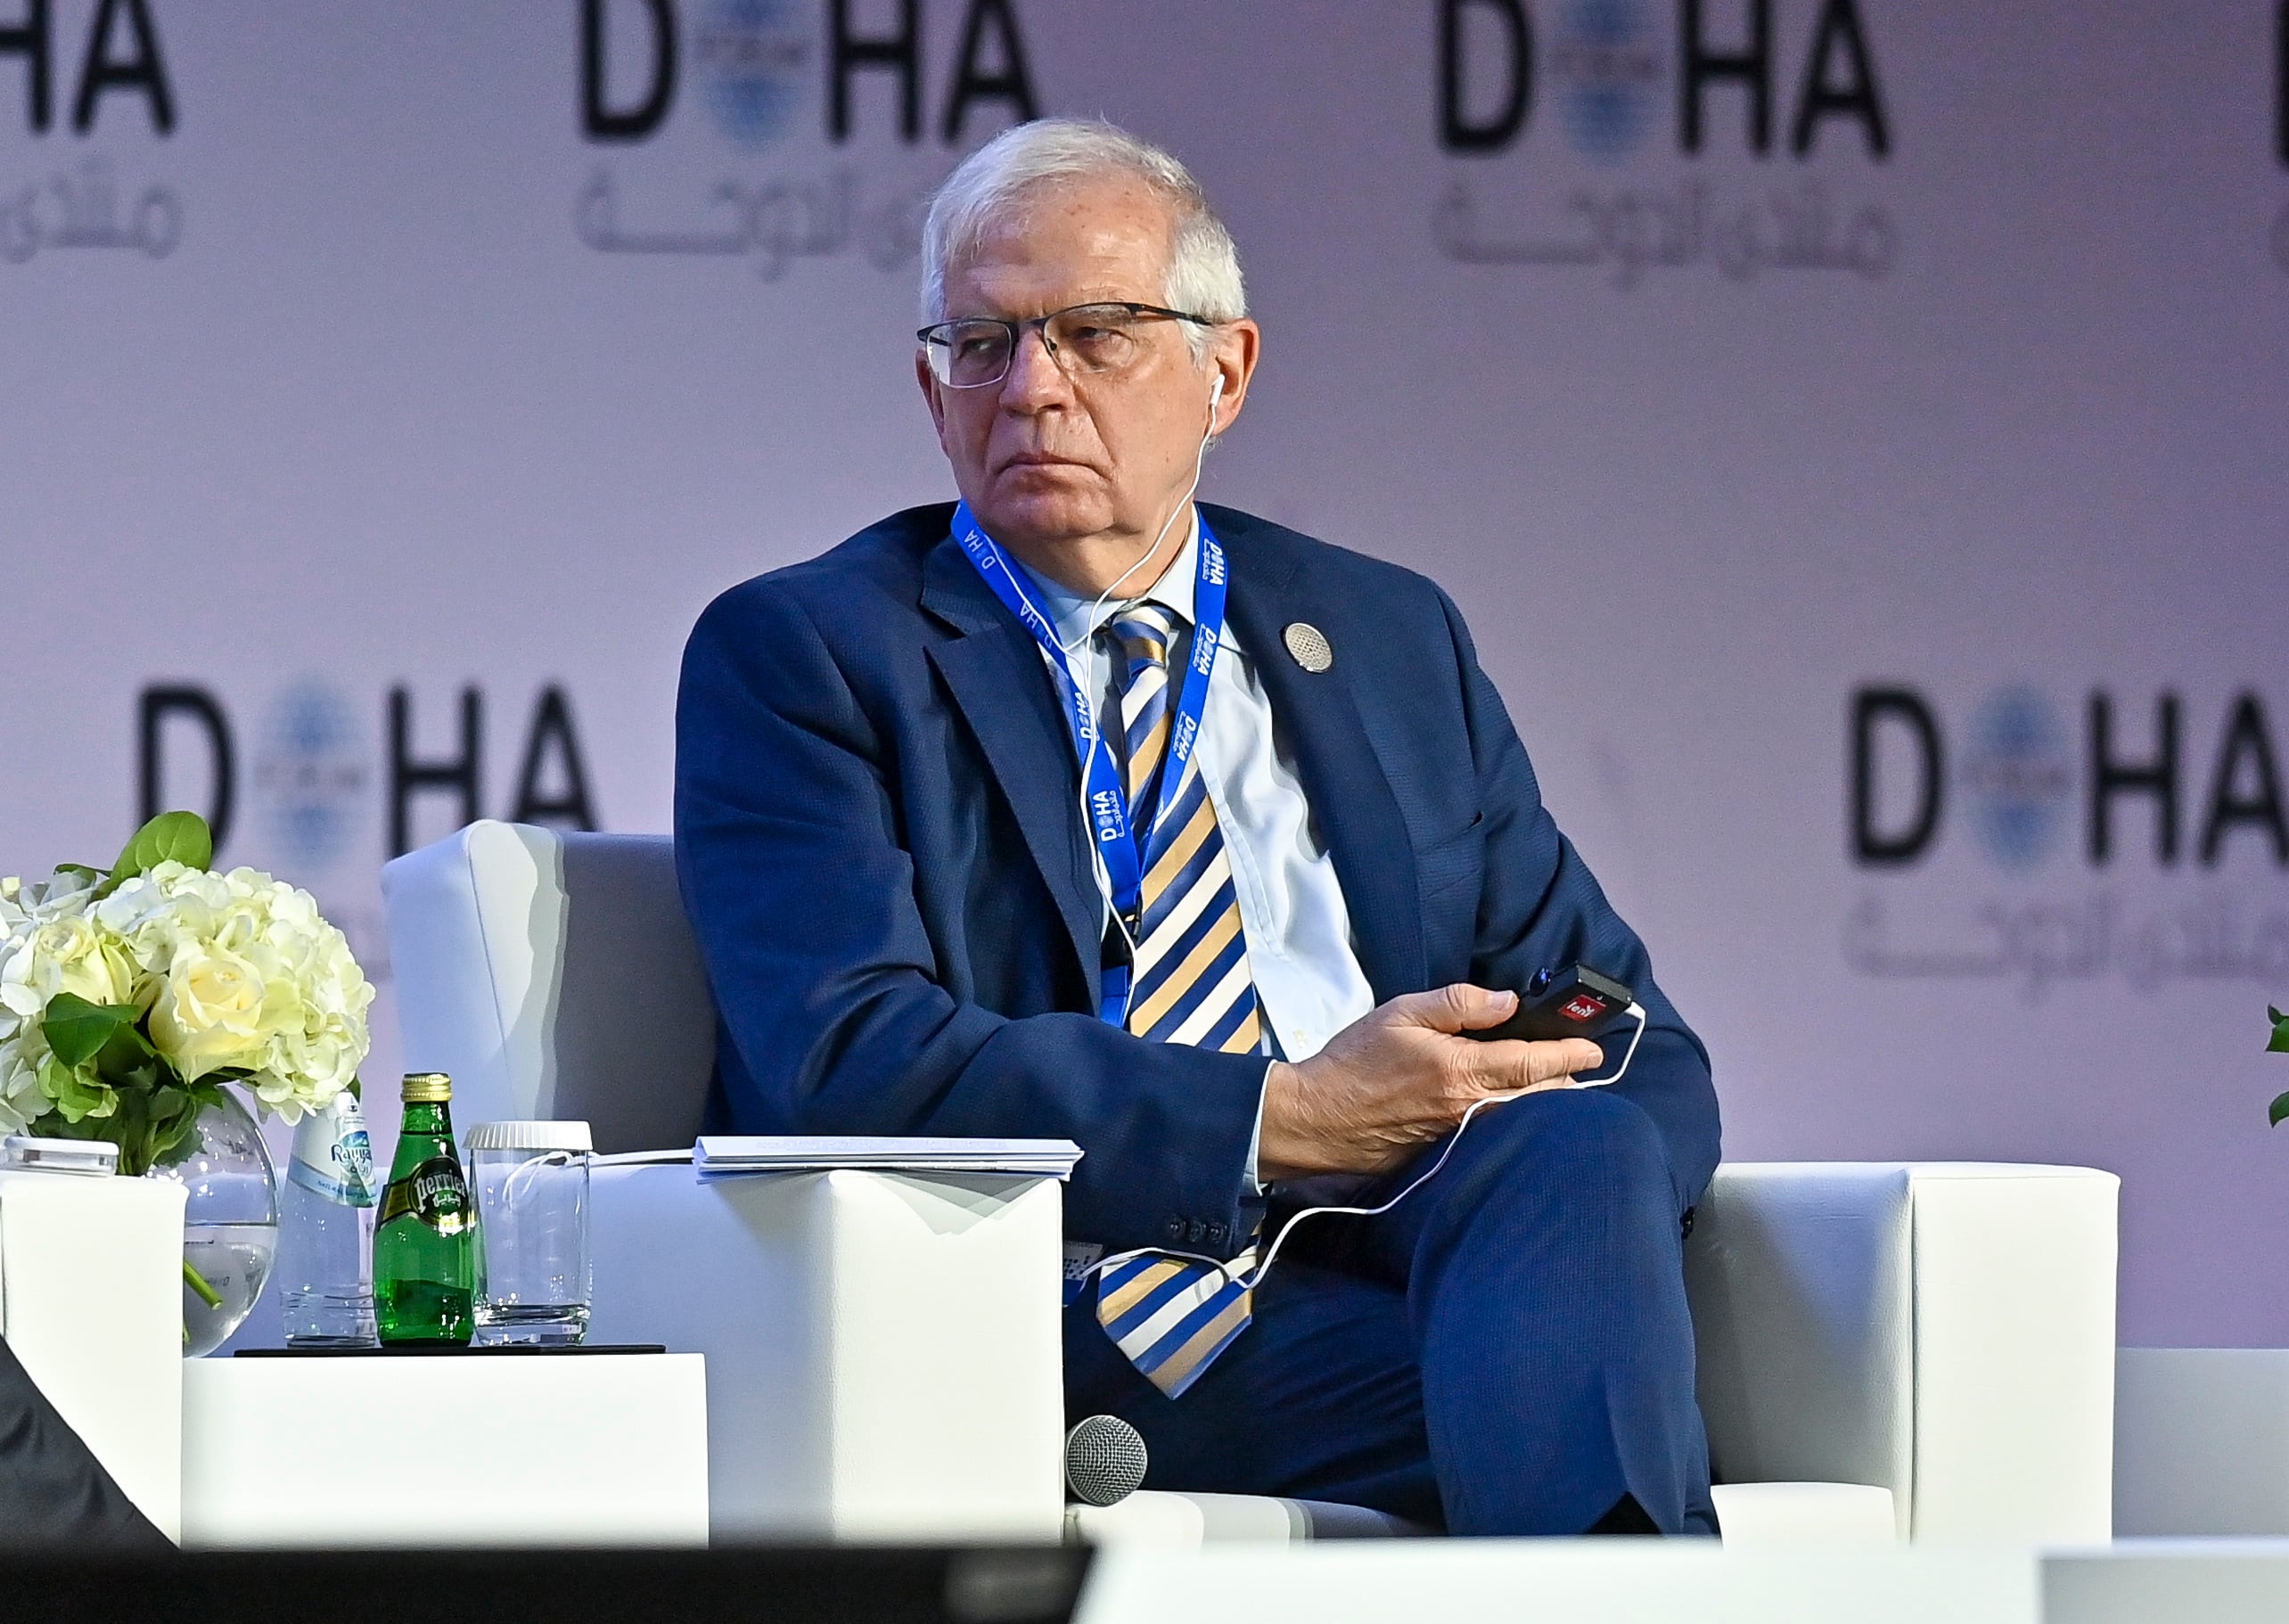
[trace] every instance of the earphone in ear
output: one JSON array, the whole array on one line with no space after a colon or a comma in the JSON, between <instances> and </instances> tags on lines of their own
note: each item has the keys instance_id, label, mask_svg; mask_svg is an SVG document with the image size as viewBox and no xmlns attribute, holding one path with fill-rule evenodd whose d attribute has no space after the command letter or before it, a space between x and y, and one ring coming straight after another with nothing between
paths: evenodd
<instances>
[{"instance_id":1,"label":"earphone in ear","mask_svg":"<svg viewBox=\"0 0 2289 1624\"><path fill-rule=\"evenodd\" d=\"M1215 376L1212 382L1210 407L1212 415L1219 404L1224 387L1224 380L1220 370Z\"/></svg>"}]
</instances>

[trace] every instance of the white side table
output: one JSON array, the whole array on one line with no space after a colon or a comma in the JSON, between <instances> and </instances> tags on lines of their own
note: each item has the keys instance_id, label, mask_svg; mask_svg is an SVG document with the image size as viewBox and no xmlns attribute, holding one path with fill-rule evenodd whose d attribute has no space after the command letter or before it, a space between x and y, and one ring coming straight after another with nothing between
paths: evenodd
<instances>
[{"instance_id":1,"label":"white side table","mask_svg":"<svg viewBox=\"0 0 2289 1624\"><path fill-rule=\"evenodd\" d=\"M2117 1536L2289 1536L2289 1349L2122 1349L2118 1357L2116 1434L2115 1526Z\"/></svg>"},{"instance_id":2,"label":"white side table","mask_svg":"<svg viewBox=\"0 0 2289 1624\"><path fill-rule=\"evenodd\" d=\"M1974 1543L1735 1551L1706 1539L1603 1538L1343 1540L1298 1547L1262 1544L1213 1545L1189 1551L1114 1547L1099 1553L1089 1571L1074 1624L1261 1624L1265 1620L1311 1620L1312 1624L1388 1624L1389 1620L1531 1620L1534 1624L1610 1624L1618 1620L1693 1620L1698 1624L1772 1624L1773 1620L1842 1620L1851 1624L2045 1624L2039 1553L2026 1545ZM2170 1624L2201 1614L2153 1614Z\"/></svg>"},{"instance_id":3,"label":"white side table","mask_svg":"<svg viewBox=\"0 0 2289 1624\"><path fill-rule=\"evenodd\" d=\"M706 1546L708 1539L706 1362L699 1354L583 1353L221 1358L184 1361L183 1537L185 1548L485 1546Z\"/></svg>"},{"instance_id":4,"label":"white side table","mask_svg":"<svg viewBox=\"0 0 2289 1624\"><path fill-rule=\"evenodd\" d=\"M144 1514L169 1538L179 1533L181 1353L184 1186L175 1181L0 1171L0 1333L37 1386Z\"/></svg>"},{"instance_id":5,"label":"white side table","mask_svg":"<svg viewBox=\"0 0 2289 1624\"><path fill-rule=\"evenodd\" d=\"M1059 1285L1062 1186L1053 1177L830 1170L700 1179L688 1164L600 1167L592 1184L595 1281L593 1338L661 1342L704 1353L709 1362L712 1518L719 1538L904 1542L1055 1542L1062 1528L1064 1418Z\"/></svg>"}]
</instances>

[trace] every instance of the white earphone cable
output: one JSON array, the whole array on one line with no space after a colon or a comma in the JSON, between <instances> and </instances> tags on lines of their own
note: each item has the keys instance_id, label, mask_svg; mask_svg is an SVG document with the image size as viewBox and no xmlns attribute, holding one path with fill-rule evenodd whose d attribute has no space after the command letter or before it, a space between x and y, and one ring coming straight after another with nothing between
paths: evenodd
<instances>
[{"instance_id":1,"label":"white earphone cable","mask_svg":"<svg viewBox=\"0 0 2289 1624\"><path fill-rule=\"evenodd\" d=\"M1224 385L1220 371L1213 380L1209 406L1209 416L1195 457L1195 464L1186 488L1150 545L1092 603L1078 635L1071 641L1056 639L1061 652L1070 657L1095 635L1097 616L1109 598L1155 554L1179 516L1186 513L1203 474L1205 453L1215 436L1215 416ZM1094 684L1081 694L1089 709L1090 743L1080 763L1079 805L1086 826L1088 817L1087 785L1096 751L1104 744ZM1110 916L1127 946L1132 963L1141 945L1112 901L1111 876L1101 851L1092 843L1095 873ZM1013 574L1013 585L1046 625L1050 623L1025 593L1024 586Z\"/></svg>"},{"instance_id":2,"label":"white earphone cable","mask_svg":"<svg viewBox=\"0 0 2289 1624\"><path fill-rule=\"evenodd\" d=\"M1374 1208L1332 1206L1308 1208L1292 1215L1263 1253L1244 1284L1252 1291L1265 1276L1288 1235L1303 1219L1320 1215L1379 1216L1391 1210L1443 1169L1476 1114L1489 1105L1519 1098L1529 1089L1486 1096L1470 1106L1459 1120L1454 1132L1434 1163L1387 1201ZM1569 1087L1604 1087L1617 1081L1626 1073L1645 1032L1648 1016L1641 1003L1633 1002L1624 1014L1635 1017L1637 1023L1620 1065L1607 1078L1571 1079Z\"/></svg>"},{"instance_id":3,"label":"white earphone cable","mask_svg":"<svg viewBox=\"0 0 2289 1624\"><path fill-rule=\"evenodd\" d=\"M1516 1099L1533 1090L1519 1090L1485 1096L1465 1110L1436 1161L1390 1199L1373 1208L1333 1205L1308 1208L1291 1215L1244 1277L1231 1271L1237 1259L1223 1260L1200 1254L1161 1248L1136 1249L1101 1259L1089 1267L1095 1274L1141 1256L1169 1257L1202 1264L1224 1272L1251 1292L1262 1283L1289 1234L1306 1218L1329 1215L1374 1217L1389 1212L1441 1170L1473 1120L1485 1107ZM1649 1016L1641 1003L1633 1003L1624 1013L1637 1021L1621 1063L1609 1077L1570 1079L1570 1087L1605 1087L1619 1081L1628 1070L1644 1035Z\"/></svg>"}]
</instances>

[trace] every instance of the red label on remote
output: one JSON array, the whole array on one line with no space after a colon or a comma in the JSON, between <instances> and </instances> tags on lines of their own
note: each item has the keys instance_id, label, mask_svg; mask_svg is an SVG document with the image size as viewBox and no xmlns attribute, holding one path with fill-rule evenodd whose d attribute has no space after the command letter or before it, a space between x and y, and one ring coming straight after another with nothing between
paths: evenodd
<instances>
[{"instance_id":1,"label":"red label on remote","mask_svg":"<svg viewBox=\"0 0 2289 1624\"><path fill-rule=\"evenodd\" d=\"M1606 1006L1603 1001L1588 993L1579 993L1561 1008L1561 1013L1572 1021L1584 1021L1591 1020L1604 1013Z\"/></svg>"}]
</instances>

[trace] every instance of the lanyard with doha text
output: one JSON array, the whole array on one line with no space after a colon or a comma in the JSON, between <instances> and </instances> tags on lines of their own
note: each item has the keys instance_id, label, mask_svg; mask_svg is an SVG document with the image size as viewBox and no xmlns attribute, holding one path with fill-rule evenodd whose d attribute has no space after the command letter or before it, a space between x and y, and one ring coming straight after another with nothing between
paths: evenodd
<instances>
[{"instance_id":1,"label":"lanyard with doha text","mask_svg":"<svg viewBox=\"0 0 2289 1624\"><path fill-rule=\"evenodd\" d=\"M1211 671L1220 640L1227 593L1226 556L1203 518L1200 521L1192 650L1174 715L1156 801L1140 824L1131 815L1114 753L1100 745L1095 706L1075 677L1053 627L1026 590L1016 567L963 503L955 513L951 532L980 578L1043 648L1056 680L1077 757L1082 767L1091 831L1110 885L1112 905L1133 931L1141 928L1145 849L1157 820L1180 784L1199 734ZM1124 1026L1132 971L1124 964L1103 969L1100 1016L1115 1027Z\"/></svg>"}]
</instances>

